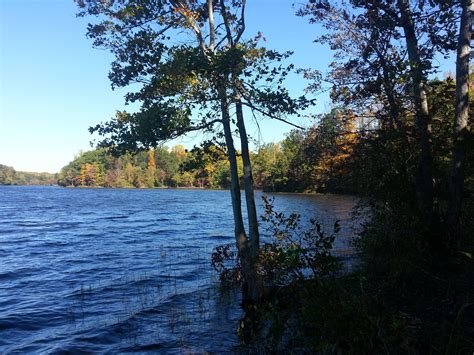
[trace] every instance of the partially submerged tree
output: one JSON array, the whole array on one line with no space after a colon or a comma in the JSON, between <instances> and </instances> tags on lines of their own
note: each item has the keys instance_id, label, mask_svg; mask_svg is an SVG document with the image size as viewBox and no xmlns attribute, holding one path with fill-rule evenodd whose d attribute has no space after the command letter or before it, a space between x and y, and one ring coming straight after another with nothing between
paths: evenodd
<instances>
[{"instance_id":1,"label":"partially submerged tree","mask_svg":"<svg viewBox=\"0 0 474 355\"><path fill-rule=\"evenodd\" d=\"M89 130L105 137L98 145L122 149L135 150L157 146L158 142L180 136L193 131L211 132L217 140L224 139L230 167L232 204L235 228L235 236L244 276L244 299L257 303L260 297L261 286L257 276L256 263L258 258L259 242L258 225L253 192L252 168L250 164L248 142L242 106L246 105L259 114L286 121L282 116L296 113L297 109L309 103L303 98L293 100L279 84L289 72L279 64L286 56L258 47L258 37L244 41L246 1L206 0L173 0L165 1L143 0L76 0L80 9L79 16L93 15L99 17L99 23L88 26L88 36L94 40L94 46L108 48L115 56L109 76L113 87L135 87L139 85L138 90L125 95L127 102L141 102L141 111L133 114L120 112L111 121L93 127ZM242 213L236 149L234 145L234 121L229 111L235 106L237 127L240 136L249 227L249 236L245 230ZM266 80L277 85L262 87L261 83Z\"/></svg>"}]
</instances>

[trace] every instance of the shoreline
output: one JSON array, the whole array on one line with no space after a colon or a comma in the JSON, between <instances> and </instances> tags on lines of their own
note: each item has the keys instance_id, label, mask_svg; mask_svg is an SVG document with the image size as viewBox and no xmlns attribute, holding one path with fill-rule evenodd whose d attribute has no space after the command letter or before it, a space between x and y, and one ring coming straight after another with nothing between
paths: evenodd
<instances>
[{"instance_id":1,"label":"shoreline","mask_svg":"<svg viewBox=\"0 0 474 355\"><path fill-rule=\"evenodd\" d=\"M190 187L114 187L92 186L63 186L56 184L22 184L24 185L16 184L0 184L0 186L26 186L57 187L61 188L72 189L102 189L121 190L119 189L128 190L191 190L214 191L228 191L231 189L221 188L212 188ZM324 195L330 195L349 196L358 197L356 193L331 192L304 191L302 192L294 191L295 192L287 191L267 191L260 189L256 189L253 191L267 194L290 195L305 195L309 196ZM244 192L243 188L241 191Z\"/></svg>"}]
</instances>

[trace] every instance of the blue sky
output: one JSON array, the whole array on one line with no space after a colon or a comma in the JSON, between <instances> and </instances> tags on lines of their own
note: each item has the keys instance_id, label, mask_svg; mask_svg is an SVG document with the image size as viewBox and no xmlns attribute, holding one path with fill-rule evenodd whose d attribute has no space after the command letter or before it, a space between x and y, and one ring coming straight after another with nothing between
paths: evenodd
<instances>
[{"instance_id":1,"label":"blue sky","mask_svg":"<svg viewBox=\"0 0 474 355\"><path fill-rule=\"evenodd\" d=\"M57 172L81 150L91 149L89 143L92 138L86 129L113 116L116 110L125 109L123 97L126 90L112 91L107 75L113 58L107 51L93 48L90 40L85 37L87 22L93 20L75 17L76 7L73 0L0 0L0 164L12 165L16 170ZM317 36L317 27L308 24L306 19L294 16L293 0L254 0L248 2L247 21L247 36L253 36L259 31L264 33L267 48L295 51L292 62L298 67L312 67L324 71L331 58L331 53L326 49L311 42ZM273 121L265 121L260 124L262 142L280 141L292 127ZM293 94L301 94L306 84L301 78L294 77L286 84ZM190 148L199 141L199 134L169 144L181 143ZM314 111L319 112L328 110L330 105L326 97L321 97ZM248 132L257 136L257 127L251 124Z\"/></svg>"},{"instance_id":2,"label":"blue sky","mask_svg":"<svg viewBox=\"0 0 474 355\"><path fill-rule=\"evenodd\" d=\"M12 165L16 170L57 172L81 150L90 149L88 127L113 116L116 110L124 109L123 90L112 91L107 75L112 57L107 51L92 48L91 42L85 36L88 19L76 18L76 7L72 0L0 0L1 23L0 32L1 69L0 76L0 164ZM319 67L329 62L330 54L312 43L316 28L307 24L306 20L295 16L291 1L260 0L249 2L247 35L252 35L260 31L264 33L269 48L295 51L294 61L297 65ZM263 142L280 140L291 129L287 125L271 122L262 122L261 127ZM289 84L294 93L300 93L305 84L302 80L293 78ZM195 135L179 141L189 148L199 140L199 136ZM256 126L250 126L249 133L256 133Z\"/></svg>"}]
</instances>

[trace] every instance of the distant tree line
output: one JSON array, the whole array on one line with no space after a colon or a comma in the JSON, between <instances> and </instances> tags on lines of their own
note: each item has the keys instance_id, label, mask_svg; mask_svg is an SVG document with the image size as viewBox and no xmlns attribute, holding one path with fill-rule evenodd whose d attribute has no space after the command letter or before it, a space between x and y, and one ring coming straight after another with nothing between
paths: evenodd
<instances>
[{"instance_id":1,"label":"distant tree line","mask_svg":"<svg viewBox=\"0 0 474 355\"><path fill-rule=\"evenodd\" d=\"M227 188L229 184L229 170L228 163L223 152L216 146L200 147L187 151L182 145L177 145L170 149L164 146L142 151L134 154L126 153L116 156L104 148L81 153L70 163L60 170L58 184L62 186L77 186L123 188L184 187L217 188Z\"/></svg>"},{"instance_id":2,"label":"distant tree line","mask_svg":"<svg viewBox=\"0 0 474 355\"><path fill-rule=\"evenodd\" d=\"M181 144L170 148L164 146L139 152L134 154L126 153L117 156L105 148L81 153L70 163L61 169L57 183L62 186L108 187L117 188L190 187L226 189L231 187L229 165L224 147L205 141L201 146L187 151ZM350 146L354 139L354 134L348 134L354 125L354 119L348 120L338 109L319 118L313 127L306 130L292 130L282 142L262 144L255 152L249 152L252 161L256 188L269 191L304 192L313 191L328 192L354 192L352 181L348 178L347 165L350 155ZM243 179L243 163L239 153L237 163L240 179Z\"/></svg>"},{"instance_id":3,"label":"distant tree line","mask_svg":"<svg viewBox=\"0 0 474 355\"><path fill-rule=\"evenodd\" d=\"M255 187L264 191L356 193L367 196L391 192L382 186L402 180L401 172L416 170L414 160L408 157L413 148L413 141L406 141L398 133L388 130L384 135L380 122L362 115L355 115L351 109L335 108L328 113L315 118L315 123L308 129L293 129L283 140L260 145L256 151L250 153ZM228 189L231 185L229 165L225 146L205 141L201 146L188 150L179 144L170 149L164 146L135 153L125 153L117 156L105 148L81 153L60 171L58 183L63 186L70 186L147 188L160 187L176 187ZM449 77L443 80L435 79L426 84L430 93L427 100L436 108L433 129L433 143L435 155L434 173L440 180L449 164L452 125L450 124L454 110L455 81ZM237 163L240 181L243 175L243 163L238 151ZM405 194L406 201L413 190L398 190L396 194ZM472 182L468 177L467 188L471 188ZM387 154L401 154L387 159Z\"/></svg>"},{"instance_id":4,"label":"distant tree line","mask_svg":"<svg viewBox=\"0 0 474 355\"><path fill-rule=\"evenodd\" d=\"M12 167L0 164L0 185L47 185L56 184L57 180L57 174L43 173L29 172L25 172L17 171Z\"/></svg>"}]
</instances>

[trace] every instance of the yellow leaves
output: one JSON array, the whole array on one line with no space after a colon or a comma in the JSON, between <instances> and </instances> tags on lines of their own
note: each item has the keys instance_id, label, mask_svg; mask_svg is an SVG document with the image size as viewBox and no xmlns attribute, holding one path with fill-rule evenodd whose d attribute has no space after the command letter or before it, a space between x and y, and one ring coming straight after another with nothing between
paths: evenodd
<instances>
[{"instance_id":1,"label":"yellow leaves","mask_svg":"<svg viewBox=\"0 0 474 355\"><path fill-rule=\"evenodd\" d=\"M152 172L152 173L156 172L156 164L155 159L154 150L149 150L147 156L147 166L148 170Z\"/></svg>"},{"instance_id":2,"label":"yellow leaves","mask_svg":"<svg viewBox=\"0 0 474 355\"><path fill-rule=\"evenodd\" d=\"M187 154L186 150L185 150L184 146L178 144L173 147L171 151L178 157L180 161L183 161Z\"/></svg>"},{"instance_id":3,"label":"yellow leaves","mask_svg":"<svg viewBox=\"0 0 474 355\"><path fill-rule=\"evenodd\" d=\"M211 175L216 170L216 166L212 163L209 163L205 165L204 170L207 175Z\"/></svg>"},{"instance_id":4,"label":"yellow leaves","mask_svg":"<svg viewBox=\"0 0 474 355\"><path fill-rule=\"evenodd\" d=\"M188 81L189 85L194 87L194 86L198 85L199 81L197 77L195 76L190 76L189 78L188 76Z\"/></svg>"},{"instance_id":5,"label":"yellow leaves","mask_svg":"<svg viewBox=\"0 0 474 355\"><path fill-rule=\"evenodd\" d=\"M186 20L191 21L196 21L199 19L199 15L197 12L190 10L190 9L183 6L179 7L175 7L173 11L183 16Z\"/></svg>"},{"instance_id":6,"label":"yellow leaves","mask_svg":"<svg viewBox=\"0 0 474 355\"><path fill-rule=\"evenodd\" d=\"M130 116L130 114L125 111L117 111L115 117L118 122L125 122L129 120Z\"/></svg>"},{"instance_id":7,"label":"yellow leaves","mask_svg":"<svg viewBox=\"0 0 474 355\"><path fill-rule=\"evenodd\" d=\"M245 51L245 56L250 59L253 58L260 58L265 54L265 50L262 48L250 48Z\"/></svg>"},{"instance_id":8,"label":"yellow leaves","mask_svg":"<svg viewBox=\"0 0 474 355\"><path fill-rule=\"evenodd\" d=\"M86 163L81 166L80 179L82 187L83 186L92 186L96 185L97 181L100 171L100 167L98 163Z\"/></svg>"}]
</instances>

